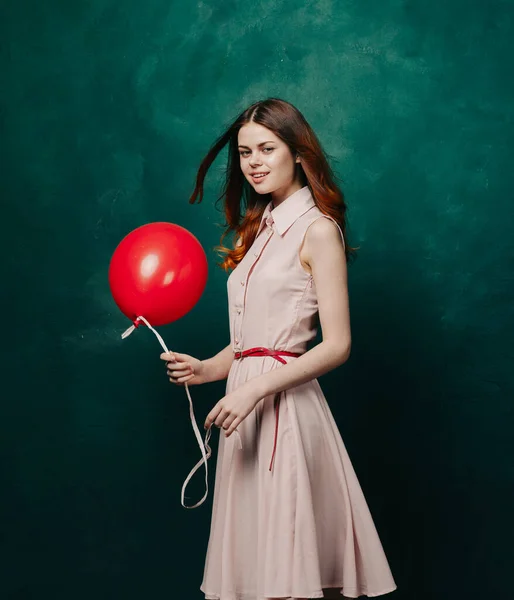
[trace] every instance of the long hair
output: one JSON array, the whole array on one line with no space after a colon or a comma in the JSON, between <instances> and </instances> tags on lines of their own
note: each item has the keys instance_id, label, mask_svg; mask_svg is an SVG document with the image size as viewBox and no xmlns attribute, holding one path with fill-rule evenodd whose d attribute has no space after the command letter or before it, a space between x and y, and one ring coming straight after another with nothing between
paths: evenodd
<instances>
[{"instance_id":1,"label":"long hair","mask_svg":"<svg viewBox=\"0 0 514 600\"><path fill-rule=\"evenodd\" d=\"M224 258L220 266L226 270L235 268L242 259L254 241L266 206L270 199L270 194L258 194L247 181L240 167L240 160L238 148L238 133L243 125L252 122L262 125L271 131L288 146L293 155L299 155L301 162L297 164L304 185L308 185L316 205L325 214L334 218L341 228L346 243L346 214L347 208L343 194L335 182L335 178L324 151L313 130L299 110L286 101L276 98L270 98L254 104L241 113L223 134L214 143L201 163L197 175L195 188L189 200L190 204L203 200L203 185L208 170L222 149L228 144L228 158L225 182L218 201L223 201L226 221L224 232L217 250ZM235 233L240 242L231 248L222 245L227 236ZM345 251L347 259L351 259L356 250L345 243Z\"/></svg>"}]
</instances>

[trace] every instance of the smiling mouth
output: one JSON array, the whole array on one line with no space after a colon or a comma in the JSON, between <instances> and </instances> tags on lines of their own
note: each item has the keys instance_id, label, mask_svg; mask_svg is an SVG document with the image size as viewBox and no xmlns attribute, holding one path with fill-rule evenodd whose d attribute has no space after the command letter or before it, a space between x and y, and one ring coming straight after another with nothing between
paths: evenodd
<instances>
[{"instance_id":1,"label":"smiling mouth","mask_svg":"<svg viewBox=\"0 0 514 600\"><path fill-rule=\"evenodd\" d=\"M263 173L253 174L251 176L254 182L257 183L263 180L269 173L268 171L267 173Z\"/></svg>"}]
</instances>

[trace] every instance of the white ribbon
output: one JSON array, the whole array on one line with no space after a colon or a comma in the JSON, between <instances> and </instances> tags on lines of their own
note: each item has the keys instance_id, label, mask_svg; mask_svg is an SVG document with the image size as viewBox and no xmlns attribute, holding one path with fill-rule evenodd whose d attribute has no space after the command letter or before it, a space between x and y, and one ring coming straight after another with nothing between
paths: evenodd
<instances>
[{"instance_id":1,"label":"white ribbon","mask_svg":"<svg viewBox=\"0 0 514 600\"><path fill-rule=\"evenodd\" d=\"M211 435L211 427L207 430L204 443L202 442L201 435L197 425L194 413L192 400L187 382L184 385L189 402L191 423L202 454L202 458L193 468L187 477L182 487L181 496L181 503L184 508L192 509L198 507L204 502L208 495L208 465L207 461L210 457L212 453L211 449L208 443ZM184 503L185 494L185 490L192 477L201 466L203 462L205 466L205 482L206 490L201 500L190 507ZM143 322L155 335L164 351L169 354L169 351L161 336L150 324L144 317L138 316L133 325L126 330L122 335L122 340L127 337L136 329L138 321ZM238 431L236 430L233 432L237 435L239 448L242 449L241 439Z\"/></svg>"}]
</instances>

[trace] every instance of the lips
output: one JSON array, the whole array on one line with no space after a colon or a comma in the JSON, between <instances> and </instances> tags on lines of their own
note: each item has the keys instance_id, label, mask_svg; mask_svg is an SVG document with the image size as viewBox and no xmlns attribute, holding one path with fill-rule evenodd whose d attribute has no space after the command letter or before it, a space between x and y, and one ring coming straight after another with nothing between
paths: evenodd
<instances>
[{"instance_id":1,"label":"lips","mask_svg":"<svg viewBox=\"0 0 514 600\"><path fill-rule=\"evenodd\" d=\"M263 181L269 174L269 172L258 172L250 174L254 183L259 183Z\"/></svg>"}]
</instances>

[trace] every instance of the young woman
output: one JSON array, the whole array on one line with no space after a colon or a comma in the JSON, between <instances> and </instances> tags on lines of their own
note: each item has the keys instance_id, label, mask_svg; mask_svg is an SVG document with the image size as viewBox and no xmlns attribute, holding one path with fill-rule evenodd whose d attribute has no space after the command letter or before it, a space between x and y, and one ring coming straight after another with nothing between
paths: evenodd
<instances>
[{"instance_id":1,"label":"young woman","mask_svg":"<svg viewBox=\"0 0 514 600\"><path fill-rule=\"evenodd\" d=\"M285 101L273 98L249 106L214 144L200 166L195 189L189 202L202 201L205 174L221 150L229 144L227 176L223 194L227 228L222 238L235 233L234 247L219 247L224 254L223 267L231 272L228 281L230 344L217 355L204 361L176 352L162 354L170 380L177 385L200 384L227 378L226 396L217 403L208 415L204 427L217 426L225 431L219 442L211 528L202 587L206 600L259 600L267 598L319 598L336 594L351 598L382 595L397 589L366 502L336 424L316 378L346 362L350 353L351 339L347 279L347 260L354 251L345 244L345 202L314 132L298 110ZM308 343L316 336L318 319L322 329L322 342L307 350ZM239 434L242 447L238 443L234 431Z\"/></svg>"}]
</instances>

